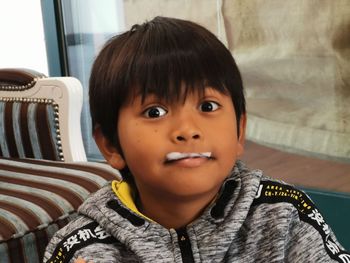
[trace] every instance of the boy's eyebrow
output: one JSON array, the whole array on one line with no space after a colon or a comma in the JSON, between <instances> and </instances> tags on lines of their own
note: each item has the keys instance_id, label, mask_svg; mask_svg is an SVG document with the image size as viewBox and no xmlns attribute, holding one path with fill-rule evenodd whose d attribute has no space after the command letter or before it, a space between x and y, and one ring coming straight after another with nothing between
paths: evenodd
<instances>
[{"instance_id":1,"label":"boy's eyebrow","mask_svg":"<svg viewBox=\"0 0 350 263\"><path fill-rule=\"evenodd\" d=\"M182 94L178 96L172 96L171 98L171 93L164 94L163 96L159 94L158 94L154 91L150 91L145 94L140 91L133 97L135 98L140 97L141 99L141 104L144 104L146 100L157 100L168 103L176 103L180 101L184 103L188 95L192 94L193 93L197 94L200 99L201 97L201 99L216 93L217 92L227 95L228 91L227 90L223 91L220 90L214 87L205 85L207 86L200 88L194 89L186 88ZM173 94L176 95L178 94Z\"/></svg>"},{"instance_id":2,"label":"boy's eyebrow","mask_svg":"<svg viewBox=\"0 0 350 263\"><path fill-rule=\"evenodd\" d=\"M159 96L158 96L154 93L149 93L145 94L141 94L137 96L140 96L141 100L141 105L142 105L146 103L151 100L155 100L160 101L165 100L163 99Z\"/></svg>"},{"instance_id":3,"label":"boy's eyebrow","mask_svg":"<svg viewBox=\"0 0 350 263\"><path fill-rule=\"evenodd\" d=\"M141 93L143 92L138 92L137 94L130 96L130 98L128 101L128 103L136 103L134 102L140 103L141 107L142 106L150 102L151 101L165 103L166 101L166 99L161 97L162 96L158 96L156 93L152 92L145 94Z\"/></svg>"}]
</instances>

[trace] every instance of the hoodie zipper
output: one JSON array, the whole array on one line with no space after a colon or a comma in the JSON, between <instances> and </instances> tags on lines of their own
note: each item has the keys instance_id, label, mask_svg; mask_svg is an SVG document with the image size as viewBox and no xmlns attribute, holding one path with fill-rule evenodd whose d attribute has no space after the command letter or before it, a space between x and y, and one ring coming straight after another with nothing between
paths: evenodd
<instances>
[{"instance_id":1,"label":"hoodie zipper","mask_svg":"<svg viewBox=\"0 0 350 263\"><path fill-rule=\"evenodd\" d=\"M178 242L181 253L183 263L194 263L193 253L192 250L190 240L187 233L186 228L179 228L181 229L177 229L176 232L178 236Z\"/></svg>"}]
</instances>

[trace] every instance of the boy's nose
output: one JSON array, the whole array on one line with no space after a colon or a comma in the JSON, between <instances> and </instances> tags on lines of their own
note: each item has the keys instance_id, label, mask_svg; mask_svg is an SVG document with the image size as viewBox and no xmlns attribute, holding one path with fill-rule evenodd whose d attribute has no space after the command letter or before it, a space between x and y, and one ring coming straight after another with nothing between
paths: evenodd
<instances>
[{"instance_id":1,"label":"boy's nose","mask_svg":"<svg viewBox=\"0 0 350 263\"><path fill-rule=\"evenodd\" d=\"M201 138L201 134L200 136L199 132L195 132L192 134L185 134L177 135L176 137L176 141L179 142L183 142L191 140L191 139L196 140L200 139Z\"/></svg>"},{"instance_id":2,"label":"boy's nose","mask_svg":"<svg viewBox=\"0 0 350 263\"><path fill-rule=\"evenodd\" d=\"M195 123L192 119L192 121L185 120L187 121L182 120L184 121L179 122L176 124L174 123L175 126L171 136L174 143L183 143L193 141L198 141L202 139L203 135L200 129Z\"/></svg>"}]
</instances>

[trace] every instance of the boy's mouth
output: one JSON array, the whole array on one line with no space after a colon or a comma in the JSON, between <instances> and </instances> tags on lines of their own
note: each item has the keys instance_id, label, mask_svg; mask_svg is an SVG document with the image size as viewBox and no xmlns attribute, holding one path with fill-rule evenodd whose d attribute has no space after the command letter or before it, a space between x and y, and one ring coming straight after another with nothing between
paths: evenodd
<instances>
[{"instance_id":1,"label":"boy's mouth","mask_svg":"<svg viewBox=\"0 0 350 263\"><path fill-rule=\"evenodd\" d=\"M172 152L171 152L166 155L166 159L165 163L170 163L187 159L203 158L206 159L212 159L212 153L210 152L191 153Z\"/></svg>"}]
</instances>

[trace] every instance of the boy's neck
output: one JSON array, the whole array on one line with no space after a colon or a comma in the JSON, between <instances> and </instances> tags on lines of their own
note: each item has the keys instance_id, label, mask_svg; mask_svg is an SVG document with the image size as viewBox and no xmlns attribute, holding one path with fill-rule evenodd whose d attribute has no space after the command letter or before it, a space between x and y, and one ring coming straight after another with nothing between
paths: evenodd
<instances>
[{"instance_id":1,"label":"boy's neck","mask_svg":"<svg viewBox=\"0 0 350 263\"><path fill-rule=\"evenodd\" d=\"M144 195L144 197L140 197L138 208L144 215L150 218L158 223L168 229L172 228L174 229L178 229L187 225L193 221L200 216L204 209L211 203L215 200L218 190L214 193L209 195L201 196L194 198L190 198L179 200L180 199L165 198L164 196L152 198L153 196Z\"/></svg>"}]
</instances>

